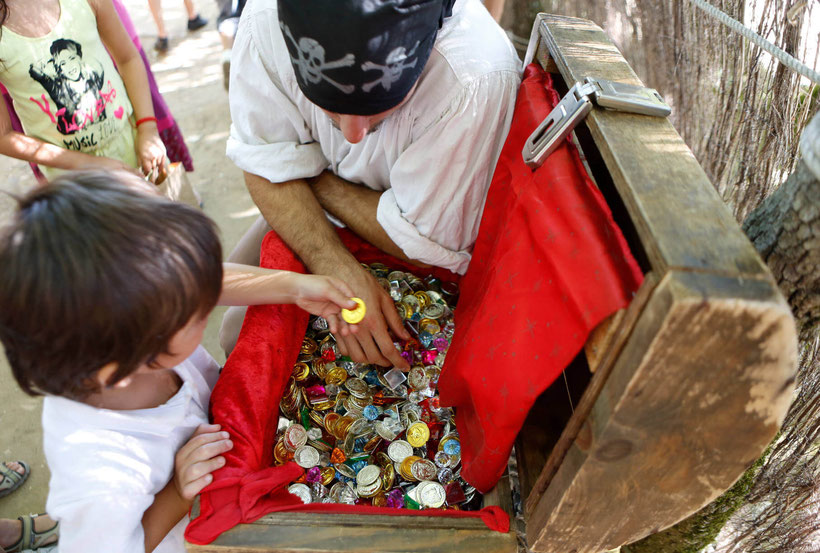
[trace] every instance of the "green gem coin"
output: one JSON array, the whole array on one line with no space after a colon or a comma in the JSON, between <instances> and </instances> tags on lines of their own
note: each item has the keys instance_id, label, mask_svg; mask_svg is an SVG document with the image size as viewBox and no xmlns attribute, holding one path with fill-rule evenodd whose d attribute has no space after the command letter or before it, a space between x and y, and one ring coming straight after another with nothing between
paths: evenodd
<instances>
[{"instance_id":1,"label":"green gem coin","mask_svg":"<svg viewBox=\"0 0 820 553\"><path fill-rule=\"evenodd\" d=\"M301 411L301 422L303 426L306 430L310 429L312 425L311 424L309 414L309 410L307 407L303 407Z\"/></svg>"},{"instance_id":2,"label":"green gem coin","mask_svg":"<svg viewBox=\"0 0 820 553\"><path fill-rule=\"evenodd\" d=\"M404 499L406 508L414 510L421 510L421 508L420 504L415 501L407 494L405 494Z\"/></svg>"}]
</instances>

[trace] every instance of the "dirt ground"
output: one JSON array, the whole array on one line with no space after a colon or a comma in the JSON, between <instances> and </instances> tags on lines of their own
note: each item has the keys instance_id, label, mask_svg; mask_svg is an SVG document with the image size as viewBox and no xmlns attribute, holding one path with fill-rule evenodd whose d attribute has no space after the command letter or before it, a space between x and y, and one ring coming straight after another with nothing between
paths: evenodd
<instances>
[{"instance_id":1,"label":"dirt ground","mask_svg":"<svg viewBox=\"0 0 820 553\"><path fill-rule=\"evenodd\" d=\"M188 34L185 28L186 17L181 0L164 0L166 26L170 35L171 50L160 59L151 49L156 37L156 30L145 0L123 0L133 19L152 64L160 89L180 126L193 156L195 171L189 177L203 198L205 211L219 224L226 254L258 214L245 189L240 172L224 155L230 120L227 98L222 82L221 44L215 27L216 7L212 0L194 0L202 15L210 20L208 26L195 34ZM5 356L0 356L0 460L24 460L32 466L32 475L19 490L0 500L0 518L44 511L48 488L49 473L43 456L40 420L42 400L24 395L13 380ZM31 172L26 163L0 156L0 189L20 193L35 184ZM221 308L211 315L204 344L220 362L225 360L217 341L217 332L222 313ZM0 194L0 224L9 219L14 203Z\"/></svg>"}]
</instances>

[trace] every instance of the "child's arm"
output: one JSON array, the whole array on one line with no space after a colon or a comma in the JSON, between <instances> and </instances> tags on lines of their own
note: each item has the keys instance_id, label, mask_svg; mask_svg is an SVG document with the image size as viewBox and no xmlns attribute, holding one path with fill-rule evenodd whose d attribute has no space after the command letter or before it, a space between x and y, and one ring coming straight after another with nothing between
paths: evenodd
<instances>
[{"instance_id":1,"label":"child's arm","mask_svg":"<svg viewBox=\"0 0 820 553\"><path fill-rule=\"evenodd\" d=\"M314 315L324 316L328 320L332 332L341 332L344 336L349 332L355 332L355 327L350 327L336 316L342 308L353 309L357 305L350 299L353 293L347 284L338 279L321 275L308 275L285 271L274 270L233 263L224 263L223 289L218 304L223 305L233 305L294 304Z\"/></svg>"},{"instance_id":2,"label":"child's arm","mask_svg":"<svg viewBox=\"0 0 820 553\"><path fill-rule=\"evenodd\" d=\"M111 0L89 0L96 13L98 31L101 38L116 64L134 111L134 115L137 121L147 117L154 117L154 113L147 73L142 59L124 27ZM156 122L148 121L137 126L136 152L142 169L145 174L150 174L154 171L164 172L165 148L159 136Z\"/></svg>"},{"instance_id":3,"label":"child's arm","mask_svg":"<svg viewBox=\"0 0 820 553\"><path fill-rule=\"evenodd\" d=\"M151 553L165 537L188 512L195 496L212 481L212 472L225 465L225 459L220 455L233 448L227 432L219 432L220 425L203 425L199 426L191 438L175 455L175 472L173 477L163 489L156 495L153 503L145 512L142 519L145 541L145 552Z\"/></svg>"},{"instance_id":4,"label":"child's arm","mask_svg":"<svg viewBox=\"0 0 820 553\"><path fill-rule=\"evenodd\" d=\"M121 162L110 158L100 157L66 149L14 131L5 105L0 105L0 154L45 166L63 169L96 168L113 169L122 169L133 172L132 168Z\"/></svg>"}]
</instances>

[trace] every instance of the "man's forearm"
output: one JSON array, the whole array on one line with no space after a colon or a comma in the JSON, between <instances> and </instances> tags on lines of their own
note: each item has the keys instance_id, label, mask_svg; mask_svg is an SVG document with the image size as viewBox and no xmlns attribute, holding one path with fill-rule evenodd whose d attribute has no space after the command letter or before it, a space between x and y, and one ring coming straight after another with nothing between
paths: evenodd
<instances>
[{"instance_id":1,"label":"man's forearm","mask_svg":"<svg viewBox=\"0 0 820 553\"><path fill-rule=\"evenodd\" d=\"M311 181L311 187L321 207L328 211L343 222L358 235L381 250L397 258L422 266L428 266L416 260L410 259L390 237L379 223L377 219L378 206L382 192L376 191L350 182L326 170Z\"/></svg>"},{"instance_id":2,"label":"man's forearm","mask_svg":"<svg viewBox=\"0 0 820 553\"><path fill-rule=\"evenodd\" d=\"M272 183L262 177L246 172L245 177L247 186L252 198L267 222L300 258L311 272L321 274L333 274L333 268L341 264L359 264L345 248L325 214L307 182L301 179L277 183Z\"/></svg>"}]
</instances>

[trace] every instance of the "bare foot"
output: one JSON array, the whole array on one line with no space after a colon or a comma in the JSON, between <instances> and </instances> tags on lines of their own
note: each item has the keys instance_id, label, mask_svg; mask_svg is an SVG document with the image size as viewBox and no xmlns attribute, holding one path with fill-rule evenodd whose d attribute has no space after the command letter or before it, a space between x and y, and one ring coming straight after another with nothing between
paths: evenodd
<instances>
[{"instance_id":1,"label":"bare foot","mask_svg":"<svg viewBox=\"0 0 820 553\"><path fill-rule=\"evenodd\" d=\"M15 545L21 538L23 526L21 520L4 519L0 519L0 552ZM55 521L47 515L32 516L34 532L41 533L48 531L56 525ZM37 547L43 547L54 543L58 540L58 535L52 535Z\"/></svg>"},{"instance_id":2,"label":"bare foot","mask_svg":"<svg viewBox=\"0 0 820 553\"><path fill-rule=\"evenodd\" d=\"M23 475L25 471L24 467L19 463L15 461L7 461L3 463L6 467L12 470L13 470L21 475Z\"/></svg>"}]
</instances>

